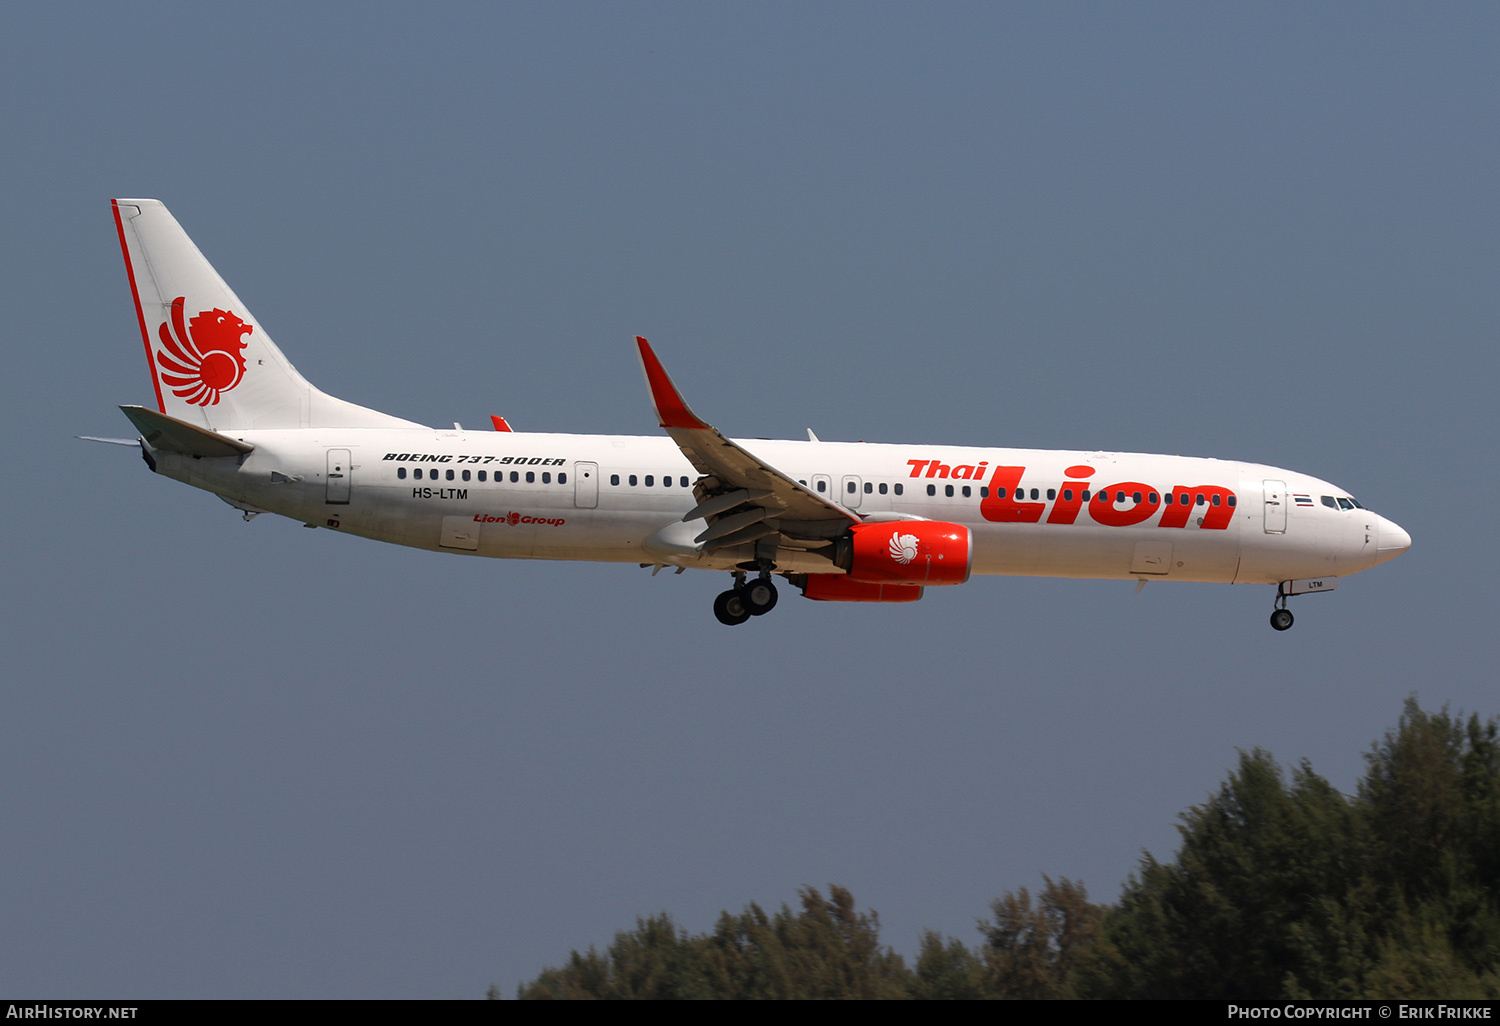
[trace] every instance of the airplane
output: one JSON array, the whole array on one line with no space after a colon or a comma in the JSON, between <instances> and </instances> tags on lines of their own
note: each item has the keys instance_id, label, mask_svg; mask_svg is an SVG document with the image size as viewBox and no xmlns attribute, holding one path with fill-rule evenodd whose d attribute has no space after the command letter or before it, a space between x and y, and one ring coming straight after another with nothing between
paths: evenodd
<instances>
[{"instance_id":1,"label":"airplane","mask_svg":"<svg viewBox=\"0 0 1500 1026\"><path fill-rule=\"evenodd\" d=\"M1330 482L1273 466L1205 458L1115 452L824 442L808 430L808 440L733 441L692 412L646 339L636 337L637 351L663 437L519 432L498 415L486 431L429 427L330 396L304 380L159 200L118 198L111 203L156 398L155 406L121 406L139 437L95 440L137 446L152 472L212 492L249 519L268 511L322 528L429 550L474 556L636 563L642 568L728 572L733 583L712 604L718 621L737 626L778 604L777 576L814 601L902 603L919 600L927 587L961 585L974 574L1133 580L1237 583L1276 585L1270 624L1279 632L1293 626L1289 597L1335 590L1340 579L1385 562L1410 548L1409 534Z\"/></svg>"}]
</instances>

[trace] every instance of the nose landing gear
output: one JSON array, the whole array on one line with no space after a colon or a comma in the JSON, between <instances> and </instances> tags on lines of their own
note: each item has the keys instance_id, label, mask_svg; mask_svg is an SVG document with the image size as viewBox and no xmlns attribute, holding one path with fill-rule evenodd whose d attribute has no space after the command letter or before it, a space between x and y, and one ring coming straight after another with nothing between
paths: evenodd
<instances>
[{"instance_id":1,"label":"nose landing gear","mask_svg":"<svg viewBox=\"0 0 1500 1026\"><path fill-rule=\"evenodd\" d=\"M1278 631L1285 631L1292 627L1294 620L1292 615L1286 608L1288 596L1323 593L1335 591L1338 586L1338 578L1330 577L1284 580L1278 585L1275 608L1270 618L1271 626Z\"/></svg>"},{"instance_id":2,"label":"nose landing gear","mask_svg":"<svg viewBox=\"0 0 1500 1026\"><path fill-rule=\"evenodd\" d=\"M1271 626L1278 632L1289 630L1294 624L1293 614L1286 608L1288 597L1294 594L1302 594L1304 589L1298 586L1314 582L1307 582L1294 580L1278 583L1276 601L1269 621ZM1316 589L1331 588L1323 582L1316 582Z\"/></svg>"},{"instance_id":3,"label":"nose landing gear","mask_svg":"<svg viewBox=\"0 0 1500 1026\"><path fill-rule=\"evenodd\" d=\"M715 616L723 624L733 626L744 623L752 616L764 615L776 606L779 597L778 592L768 572L763 571L756 580L746 583L744 571L734 573L735 586L716 597L713 607Z\"/></svg>"}]
</instances>

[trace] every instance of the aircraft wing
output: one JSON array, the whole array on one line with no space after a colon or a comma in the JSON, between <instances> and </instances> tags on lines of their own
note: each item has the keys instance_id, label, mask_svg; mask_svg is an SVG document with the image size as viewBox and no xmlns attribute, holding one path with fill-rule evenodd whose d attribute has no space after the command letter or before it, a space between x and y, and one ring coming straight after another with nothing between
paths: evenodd
<instances>
[{"instance_id":1,"label":"aircraft wing","mask_svg":"<svg viewBox=\"0 0 1500 1026\"><path fill-rule=\"evenodd\" d=\"M709 527L697 537L708 549L738 544L780 533L784 540L799 540L813 548L824 544L861 519L847 509L823 497L774 468L697 417L686 404L645 338L637 336L638 352L659 422L702 476L694 490L700 501L682 520L707 519Z\"/></svg>"}]
</instances>

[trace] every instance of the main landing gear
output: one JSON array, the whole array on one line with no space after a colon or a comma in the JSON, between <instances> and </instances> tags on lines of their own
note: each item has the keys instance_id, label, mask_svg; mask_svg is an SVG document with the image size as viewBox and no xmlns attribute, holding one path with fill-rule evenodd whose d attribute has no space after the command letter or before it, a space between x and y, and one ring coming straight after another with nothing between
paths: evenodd
<instances>
[{"instance_id":1,"label":"main landing gear","mask_svg":"<svg viewBox=\"0 0 1500 1026\"><path fill-rule=\"evenodd\" d=\"M745 573L737 570L734 574L735 586L720 594L714 601L714 614L721 623L732 626L744 623L751 617L765 614L775 607L779 597L778 592L767 571L762 571L758 578L747 583Z\"/></svg>"}]
</instances>

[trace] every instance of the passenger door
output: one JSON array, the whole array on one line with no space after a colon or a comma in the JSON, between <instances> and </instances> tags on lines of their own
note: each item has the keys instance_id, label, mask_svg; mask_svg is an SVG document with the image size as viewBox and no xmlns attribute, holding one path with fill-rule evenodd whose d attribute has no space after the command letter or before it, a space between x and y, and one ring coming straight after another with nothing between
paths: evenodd
<instances>
[{"instance_id":1,"label":"passenger door","mask_svg":"<svg viewBox=\"0 0 1500 1026\"><path fill-rule=\"evenodd\" d=\"M1287 512L1286 505L1287 497L1285 482L1277 480L1263 480L1264 530L1266 534L1284 534L1287 526Z\"/></svg>"},{"instance_id":2,"label":"passenger door","mask_svg":"<svg viewBox=\"0 0 1500 1026\"><path fill-rule=\"evenodd\" d=\"M592 509L598 506L598 468L595 462L574 462L575 491L575 507L582 509Z\"/></svg>"},{"instance_id":3,"label":"passenger door","mask_svg":"<svg viewBox=\"0 0 1500 1026\"><path fill-rule=\"evenodd\" d=\"M327 453L326 472L326 504L349 504L351 489L351 451L347 449L329 449Z\"/></svg>"}]
</instances>

